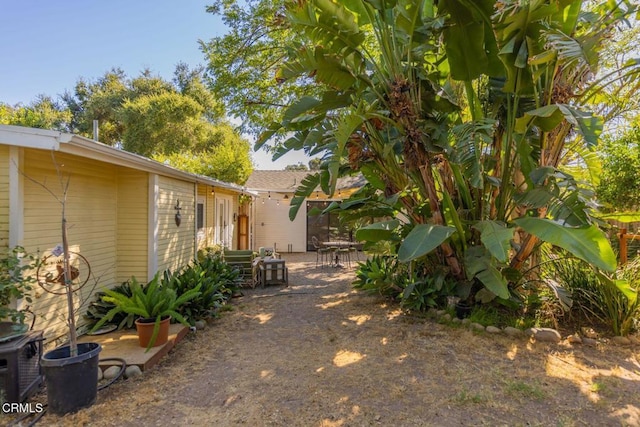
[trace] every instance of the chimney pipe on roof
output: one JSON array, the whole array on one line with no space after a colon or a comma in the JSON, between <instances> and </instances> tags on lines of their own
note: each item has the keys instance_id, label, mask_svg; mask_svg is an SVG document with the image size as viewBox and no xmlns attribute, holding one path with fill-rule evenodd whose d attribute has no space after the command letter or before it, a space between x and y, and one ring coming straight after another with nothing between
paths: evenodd
<instances>
[{"instance_id":1,"label":"chimney pipe on roof","mask_svg":"<svg viewBox=\"0 0 640 427\"><path fill-rule=\"evenodd\" d=\"M93 120L93 138L95 141L99 141L99 121L97 120Z\"/></svg>"}]
</instances>

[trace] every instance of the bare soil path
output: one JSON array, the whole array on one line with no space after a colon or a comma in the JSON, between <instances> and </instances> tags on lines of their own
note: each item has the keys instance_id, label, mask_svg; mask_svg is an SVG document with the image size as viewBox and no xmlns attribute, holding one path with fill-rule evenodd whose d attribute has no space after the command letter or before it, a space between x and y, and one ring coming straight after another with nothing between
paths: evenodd
<instances>
[{"instance_id":1,"label":"bare soil path","mask_svg":"<svg viewBox=\"0 0 640 427\"><path fill-rule=\"evenodd\" d=\"M121 381L100 392L96 405L66 417L45 416L38 425L137 426L441 426L499 425L518 426L640 425L640 348L609 346L595 348L539 343L471 332L467 329L403 315L393 303L351 289L354 269L315 269L315 254L285 255L290 272L290 286L244 290L244 296L233 301L234 309L178 345L162 363L138 378Z\"/></svg>"}]
</instances>

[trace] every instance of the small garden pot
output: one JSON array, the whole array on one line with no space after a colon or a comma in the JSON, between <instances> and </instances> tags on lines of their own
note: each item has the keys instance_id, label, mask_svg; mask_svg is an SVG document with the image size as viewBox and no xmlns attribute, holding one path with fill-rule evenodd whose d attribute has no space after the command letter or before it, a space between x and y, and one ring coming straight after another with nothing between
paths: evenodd
<instances>
[{"instance_id":1,"label":"small garden pot","mask_svg":"<svg viewBox=\"0 0 640 427\"><path fill-rule=\"evenodd\" d=\"M456 303L455 309L457 318L462 319L469 317L470 314L472 310L472 305L468 302L464 301L460 301Z\"/></svg>"},{"instance_id":2,"label":"small garden pot","mask_svg":"<svg viewBox=\"0 0 640 427\"><path fill-rule=\"evenodd\" d=\"M70 357L70 350L69 346L60 347L44 354L41 360L41 366L46 380L48 407L49 411L57 415L71 413L90 406L96 401L97 393L99 354L102 348L99 343L78 343L78 355Z\"/></svg>"},{"instance_id":3,"label":"small garden pot","mask_svg":"<svg viewBox=\"0 0 640 427\"><path fill-rule=\"evenodd\" d=\"M139 345L146 348L159 346L164 344L168 341L170 318L168 315L167 317L161 320L159 332L154 342L150 344L155 324L155 319L149 319L141 318L135 321L137 331L139 340Z\"/></svg>"}]
</instances>

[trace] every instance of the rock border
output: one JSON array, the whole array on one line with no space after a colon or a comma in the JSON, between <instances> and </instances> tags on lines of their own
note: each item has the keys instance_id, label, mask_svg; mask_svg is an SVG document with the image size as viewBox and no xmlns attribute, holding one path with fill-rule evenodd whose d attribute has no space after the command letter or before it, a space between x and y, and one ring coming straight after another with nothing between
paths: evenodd
<instances>
[{"instance_id":1,"label":"rock border","mask_svg":"<svg viewBox=\"0 0 640 427\"><path fill-rule=\"evenodd\" d=\"M494 325L485 326L478 323L474 322L467 318L461 319L453 316L446 310L439 310L432 308L426 312L428 319L434 319L441 324L452 324L464 326L473 331L486 333L490 335L506 335L513 338L522 338L527 337L537 342L553 343L557 344L562 343L566 343L570 345L582 345L591 347L595 347L598 345L611 344L621 347L640 347L640 334L626 336L600 337L592 328L584 327L580 331L563 338L558 330L551 328L539 328L535 327L524 330L509 326L504 328L500 328Z\"/></svg>"}]
</instances>

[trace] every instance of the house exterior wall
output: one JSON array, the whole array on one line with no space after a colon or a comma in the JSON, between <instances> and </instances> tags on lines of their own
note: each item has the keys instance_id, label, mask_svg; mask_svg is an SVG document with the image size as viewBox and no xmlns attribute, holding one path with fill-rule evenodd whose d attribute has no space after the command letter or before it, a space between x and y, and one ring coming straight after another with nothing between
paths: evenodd
<instances>
[{"instance_id":1,"label":"house exterior wall","mask_svg":"<svg viewBox=\"0 0 640 427\"><path fill-rule=\"evenodd\" d=\"M0 254L4 254L9 247L9 168L10 164L9 147L4 145L0 145Z\"/></svg>"},{"instance_id":2,"label":"house exterior wall","mask_svg":"<svg viewBox=\"0 0 640 427\"><path fill-rule=\"evenodd\" d=\"M289 210L290 206L287 199L281 199L282 195L272 195L271 200L265 194L261 194L259 199L254 202L255 206L255 226L254 233L255 239L254 250L260 247L273 247L275 242L278 251L282 253L287 252L291 244L291 252L306 252L306 211L303 205L294 221L290 221L289 216Z\"/></svg>"},{"instance_id":3,"label":"house exterior wall","mask_svg":"<svg viewBox=\"0 0 640 427\"><path fill-rule=\"evenodd\" d=\"M189 263L195 257L195 205L196 201L194 183L179 180L160 175L158 182L158 268L159 272L170 268L173 272L180 267ZM175 222L176 206L179 199L180 203L181 225L177 226Z\"/></svg>"},{"instance_id":4,"label":"house exterior wall","mask_svg":"<svg viewBox=\"0 0 640 427\"><path fill-rule=\"evenodd\" d=\"M76 304L84 303L78 312L84 312L95 292L106 286L113 286L117 276L117 253L116 249L117 231L117 170L115 166L62 153L55 153L54 159L50 151L25 149L21 168L24 172L23 189L24 219L23 245L29 253L43 253L62 243L61 223L62 217L62 205L56 198L63 198L63 186L68 181L67 197L65 206L69 247L71 251L79 253L87 259L91 269L91 275L88 282L76 296ZM36 285L32 310L37 313L35 329L46 329L45 337L52 339L66 334L66 298L62 295L49 294ZM56 164L62 174L62 183L57 173ZM47 189L33 181L44 183ZM80 315L78 326L84 323Z\"/></svg>"},{"instance_id":5,"label":"house exterior wall","mask_svg":"<svg viewBox=\"0 0 640 427\"><path fill-rule=\"evenodd\" d=\"M41 258L62 242L62 190L68 181L67 199L65 203L69 248L72 252L72 260L86 258L91 270L87 284L75 296L78 325L82 332L84 321L82 315L98 290L112 287L134 276L144 282L156 272L170 269L174 271L190 262L196 254L196 196L205 197L205 240L198 245L212 245L215 237L215 196L211 191L216 181L186 173L78 136L51 131L0 125L0 253L15 245L25 246L26 251ZM66 319L67 311L66 296L47 293L37 284L33 291L34 299L29 308L36 313L35 328L44 330L48 345L60 343L67 335ZM232 200L229 212L237 212L238 193L232 184L220 183L215 192ZM175 224L176 203L180 200L181 226ZM17 301L18 308L24 308L27 301ZM57 273L55 263L50 268Z\"/></svg>"},{"instance_id":6,"label":"house exterior wall","mask_svg":"<svg viewBox=\"0 0 640 427\"><path fill-rule=\"evenodd\" d=\"M149 219L148 186L148 173L124 167L117 167L117 225L117 284L121 283L134 276L141 282L148 278L148 246L149 230L148 223Z\"/></svg>"}]
</instances>

